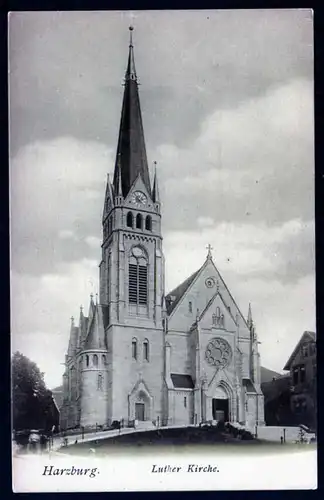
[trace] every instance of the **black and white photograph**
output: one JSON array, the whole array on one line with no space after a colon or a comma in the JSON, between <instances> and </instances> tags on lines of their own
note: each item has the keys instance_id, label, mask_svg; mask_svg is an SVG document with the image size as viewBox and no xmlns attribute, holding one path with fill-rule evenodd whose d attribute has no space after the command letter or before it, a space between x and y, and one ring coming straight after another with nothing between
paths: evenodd
<instances>
[{"instance_id":1,"label":"black and white photograph","mask_svg":"<svg viewBox=\"0 0 324 500\"><path fill-rule=\"evenodd\" d=\"M317 489L317 385L315 273L313 12L309 9L262 10L67 11L11 12L8 17L11 283L11 346L13 491L18 492Z\"/></svg>"}]
</instances>

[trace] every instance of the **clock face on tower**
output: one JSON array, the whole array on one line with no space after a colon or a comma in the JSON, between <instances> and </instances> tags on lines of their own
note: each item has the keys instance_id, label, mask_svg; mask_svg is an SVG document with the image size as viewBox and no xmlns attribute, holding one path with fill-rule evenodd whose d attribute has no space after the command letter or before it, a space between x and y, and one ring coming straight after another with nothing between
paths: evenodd
<instances>
[{"instance_id":1,"label":"clock face on tower","mask_svg":"<svg viewBox=\"0 0 324 500\"><path fill-rule=\"evenodd\" d=\"M145 205L147 202L147 198L146 196L143 192L139 191L135 191L132 196L131 199L132 203L133 203L138 206Z\"/></svg>"}]
</instances>

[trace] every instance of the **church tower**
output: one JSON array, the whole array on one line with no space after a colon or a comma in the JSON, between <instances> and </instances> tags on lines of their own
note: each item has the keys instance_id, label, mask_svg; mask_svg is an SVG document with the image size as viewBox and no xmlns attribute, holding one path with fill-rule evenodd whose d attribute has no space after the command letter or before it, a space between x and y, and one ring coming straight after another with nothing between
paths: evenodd
<instances>
[{"instance_id":1,"label":"church tower","mask_svg":"<svg viewBox=\"0 0 324 500\"><path fill-rule=\"evenodd\" d=\"M164 290L164 262L162 247L160 203L157 180L157 169L155 163L153 187L151 185L146 152L132 37L133 28L130 26L130 41L120 125L114 173L112 183L108 176L102 222L103 229L102 250L102 259L100 265L100 303L106 312L106 336L108 355L108 420L153 420L161 415L161 403L163 360L163 343L162 310Z\"/></svg>"}]
</instances>

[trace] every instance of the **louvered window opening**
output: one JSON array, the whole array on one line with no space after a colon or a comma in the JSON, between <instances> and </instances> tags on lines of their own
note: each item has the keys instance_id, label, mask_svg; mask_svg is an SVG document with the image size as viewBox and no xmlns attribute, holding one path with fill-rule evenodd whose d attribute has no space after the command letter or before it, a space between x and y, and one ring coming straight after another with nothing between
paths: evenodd
<instances>
[{"instance_id":1,"label":"louvered window opening","mask_svg":"<svg viewBox=\"0 0 324 500\"><path fill-rule=\"evenodd\" d=\"M147 266L136 264L129 264L129 302L133 304L147 305Z\"/></svg>"}]
</instances>

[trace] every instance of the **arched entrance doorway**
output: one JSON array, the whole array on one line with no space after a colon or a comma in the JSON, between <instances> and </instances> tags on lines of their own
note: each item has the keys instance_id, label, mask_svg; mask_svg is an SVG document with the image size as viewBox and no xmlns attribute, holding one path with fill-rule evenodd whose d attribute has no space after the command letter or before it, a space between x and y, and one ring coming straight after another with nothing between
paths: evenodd
<instances>
[{"instance_id":1,"label":"arched entrance doorway","mask_svg":"<svg viewBox=\"0 0 324 500\"><path fill-rule=\"evenodd\" d=\"M129 397L129 420L148 421L152 420L153 406L153 399L146 385L143 380L139 380L135 385Z\"/></svg>"},{"instance_id":2,"label":"arched entrance doorway","mask_svg":"<svg viewBox=\"0 0 324 500\"><path fill-rule=\"evenodd\" d=\"M135 419L139 421L144 421L149 419L150 411L150 401L148 397L144 391L139 391L136 398L135 403Z\"/></svg>"},{"instance_id":3,"label":"arched entrance doorway","mask_svg":"<svg viewBox=\"0 0 324 500\"><path fill-rule=\"evenodd\" d=\"M216 389L216 390L212 399L212 412L213 420L219 421L223 421L227 422L230 420L230 416L229 399L227 393L223 387L219 386Z\"/></svg>"}]
</instances>

